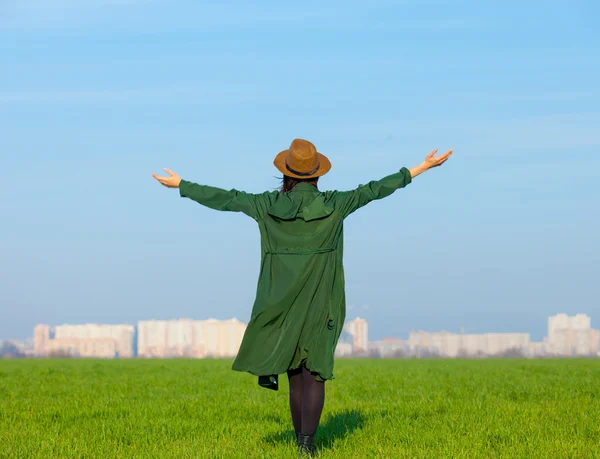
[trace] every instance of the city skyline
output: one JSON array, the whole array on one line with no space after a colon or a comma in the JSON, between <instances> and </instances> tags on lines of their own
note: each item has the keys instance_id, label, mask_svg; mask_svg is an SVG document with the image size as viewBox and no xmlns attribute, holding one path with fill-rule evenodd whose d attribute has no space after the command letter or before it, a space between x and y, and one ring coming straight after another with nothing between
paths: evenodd
<instances>
[{"instance_id":1,"label":"city skyline","mask_svg":"<svg viewBox=\"0 0 600 459\"><path fill-rule=\"evenodd\" d=\"M25 356L36 357L129 358L213 358L236 357L247 325L235 318L224 320L209 319L197 320L184 318L169 320L139 320L136 325L126 324L67 324L52 326L45 324L36 325L29 347L24 342L7 342ZM482 357L505 356L539 357L552 356L600 356L600 331L592 327L591 317L581 313L571 316L561 313L547 318L547 334L542 341L533 341L529 333L472 333L440 331L411 331L407 339L396 337L388 337L378 340L369 340L368 321L359 317L345 322L335 353L339 357L396 357L401 356L424 357Z\"/></svg>"},{"instance_id":2,"label":"city skyline","mask_svg":"<svg viewBox=\"0 0 600 459\"><path fill-rule=\"evenodd\" d=\"M442 327L437 329L446 332L451 332L460 333L463 331L467 331L483 333L528 333L535 340L541 340L546 336L548 329L546 325L539 325L544 323L544 319L537 320L536 329L539 331L535 332L514 326L508 330L496 328L489 330L484 330L472 321L460 321L469 324L468 326L459 325L455 327ZM402 331L398 333L378 333L371 328L369 332L376 340L381 340L389 338L397 338L408 339L410 333L416 330L434 330L430 327L393 326L393 329ZM347 309L347 317L354 316L363 318L368 321L371 327L375 326L377 330L377 322L367 318L372 308L364 306L349 306ZM581 314L589 316L589 312L583 312L573 309L574 312L553 312L545 317L550 317L554 315L566 314L573 317ZM21 334L21 336L4 336L0 335L0 341L5 340L11 340L22 341L32 337L26 334ZM207 319L193 319L189 316L183 318L191 320L230 320L225 318L218 318L218 315L212 315ZM160 320L164 321L175 320L181 320L181 318L156 318L144 320ZM118 324L127 322L115 320L107 323ZM85 321L86 324L97 324L101 322L89 321ZM62 321L61 324L70 324L66 321ZM234 317L234 319L243 321L245 320ZM135 320L134 324L141 320Z\"/></svg>"}]
</instances>

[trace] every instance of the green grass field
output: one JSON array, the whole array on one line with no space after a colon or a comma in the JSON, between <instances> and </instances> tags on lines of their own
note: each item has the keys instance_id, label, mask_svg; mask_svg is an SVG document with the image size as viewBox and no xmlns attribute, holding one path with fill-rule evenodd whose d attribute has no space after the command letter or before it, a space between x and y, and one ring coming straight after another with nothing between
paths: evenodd
<instances>
[{"instance_id":1,"label":"green grass field","mask_svg":"<svg viewBox=\"0 0 600 459\"><path fill-rule=\"evenodd\" d=\"M0 457L39 458L79 457L84 458L176 458L297 457L287 402L287 380L283 378L279 393L259 388L253 376L230 371L231 360L158 360L108 361L64 360L0 361ZM320 458L481 457L565 457L600 458L600 359L543 361L519 360L339 360L336 364L336 380L327 384L325 409L316 442Z\"/></svg>"}]
</instances>

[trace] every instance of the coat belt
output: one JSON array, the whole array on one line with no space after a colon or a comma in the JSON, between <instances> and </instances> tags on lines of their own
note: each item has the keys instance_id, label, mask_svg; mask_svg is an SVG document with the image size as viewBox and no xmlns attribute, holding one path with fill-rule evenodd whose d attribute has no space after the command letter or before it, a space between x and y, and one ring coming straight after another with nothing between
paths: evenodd
<instances>
[{"instance_id":1,"label":"coat belt","mask_svg":"<svg viewBox=\"0 0 600 459\"><path fill-rule=\"evenodd\" d=\"M264 253L271 254L282 254L299 255L316 254L320 254L324 253L333 252L335 249L331 247L325 248L318 248L310 249L312 248L300 249L267 249Z\"/></svg>"}]
</instances>

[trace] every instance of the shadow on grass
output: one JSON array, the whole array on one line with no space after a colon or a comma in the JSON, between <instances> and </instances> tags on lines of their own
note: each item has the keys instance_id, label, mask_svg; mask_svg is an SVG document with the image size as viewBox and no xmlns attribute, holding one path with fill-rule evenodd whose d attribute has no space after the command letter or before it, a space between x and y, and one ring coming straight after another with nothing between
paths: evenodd
<instances>
[{"instance_id":1,"label":"shadow on grass","mask_svg":"<svg viewBox=\"0 0 600 459\"><path fill-rule=\"evenodd\" d=\"M365 417L359 410L345 410L328 416L325 421L320 423L318 431L315 440L315 446L318 452L332 448L336 441L343 439L351 435L355 431L361 428L365 423ZM265 441L272 444L291 443L295 443L295 434L292 428L269 436L265 437Z\"/></svg>"}]
</instances>

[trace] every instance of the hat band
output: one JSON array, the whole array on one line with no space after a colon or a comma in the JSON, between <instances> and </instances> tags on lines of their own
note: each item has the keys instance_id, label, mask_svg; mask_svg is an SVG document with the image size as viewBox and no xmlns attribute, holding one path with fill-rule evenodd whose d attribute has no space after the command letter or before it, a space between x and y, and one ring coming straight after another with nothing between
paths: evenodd
<instances>
[{"instance_id":1,"label":"hat band","mask_svg":"<svg viewBox=\"0 0 600 459\"><path fill-rule=\"evenodd\" d=\"M305 177L306 176L310 176L316 173L320 168L320 162L317 166L313 171L307 172L300 172L290 168L286 160L286 169L293 174L296 175Z\"/></svg>"}]
</instances>

